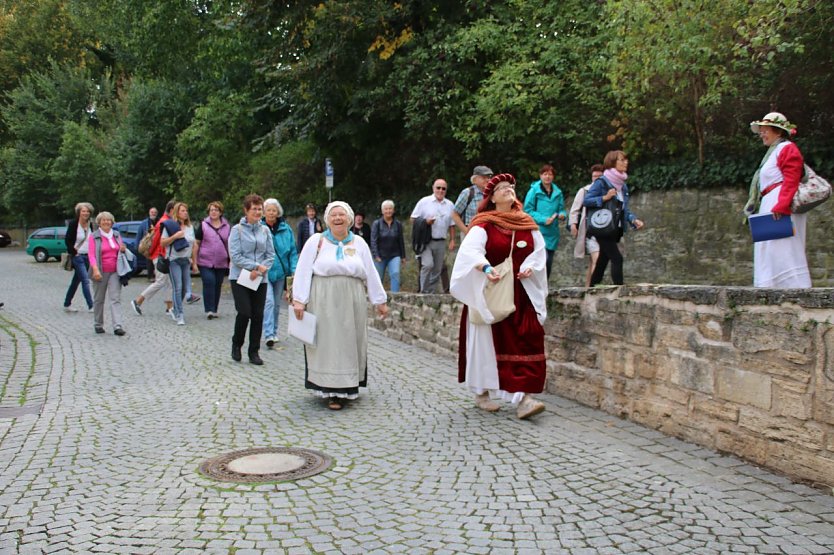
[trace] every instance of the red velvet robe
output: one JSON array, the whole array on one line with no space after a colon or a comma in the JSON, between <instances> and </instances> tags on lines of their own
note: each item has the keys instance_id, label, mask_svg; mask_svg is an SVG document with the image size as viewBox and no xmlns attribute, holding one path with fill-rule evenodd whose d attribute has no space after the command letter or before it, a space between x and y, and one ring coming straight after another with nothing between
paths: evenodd
<instances>
[{"instance_id":1,"label":"red velvet robe","mask_svg":"<svg viewBox=\"0 0 834 555\"><path fill-rule=\"evenodd\" d=\"M543 391L546 375L546 366L544 350L544 330L538 319L534 308L523 286L516 276L522 263L533 251L533 242L532 231L516 231L515 240L516 244L513 250L513 268L514 292L516 311L504 320L492 325L492 337L497 359L500 389L509 392L539 393ZM481 225L487 234L486 251L486 259L494 266L504 261L509 254L512 231L501 228L491 223ZM468 318L468 307L464 307L460 323L459 348L459 382L464 382L466 377L466 346ZM518 242L526 242L525 247L519 247Z\"/></svg>"}]
</instances>

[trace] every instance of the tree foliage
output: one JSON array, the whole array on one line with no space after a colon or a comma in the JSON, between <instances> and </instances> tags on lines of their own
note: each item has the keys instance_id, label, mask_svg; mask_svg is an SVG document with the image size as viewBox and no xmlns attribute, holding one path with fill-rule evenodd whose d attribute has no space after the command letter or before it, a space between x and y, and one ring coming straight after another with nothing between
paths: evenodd
<instances>
[{"instance_id":1,"label":"tree foliage","mask_svg":"<svg viewBox=\"0 0 834 555\"><path fill-rule=\"evenodd\" d=\"M305 202L325 202L323 160L331 157L336 169L336 196L373 215L384 197L408 208L437 176L447 178L453 195L467 185L471 167L482 164L514 173L522 183L534 180L540 163L553 163L560 186L571 191L586 183L588 166L616 147L630 151L635 189L745 184L762 148L748 130L748 122L776 109L798 124L800 149L822 174L834 172L829 129L834 122L834 36L834 3L821 0L561 0L467 0L463 2L355 0L264 2L260 0L72 0L0 0L0 217L59 220L78 200L91 200L122 217L144 213L146 207L176 197L201 206L218 197L232 208L247 191L279 198L289 214L300 213Z\"/></svg>"}]
</instances>

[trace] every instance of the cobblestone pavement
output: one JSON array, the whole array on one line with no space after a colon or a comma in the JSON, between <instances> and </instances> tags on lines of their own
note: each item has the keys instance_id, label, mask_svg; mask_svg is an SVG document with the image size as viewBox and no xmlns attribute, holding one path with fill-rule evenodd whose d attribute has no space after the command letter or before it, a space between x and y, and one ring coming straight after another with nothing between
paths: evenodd
<instances>
[{"instance_id":1,"label":"cobblestone pavement","mask_svg":"<svg viewBox=\"0 0 834 555\"><path fill-rule=\"evenodd\" d=\"M283 339L278 350L262 352L265 366L234 363L229 356L233 308L226 293L219 320L205 321L200 304L186 306L187 326L178 328L163 312L160 298L145 303L145 317L135 316L125 302L126 337L93 334L92 314L62 312L61 303L70 276L55 263L38 264L19 251L0 251L1 301L7 305L0 313L0 553L100 552L107 553L607 553L834 553L834 497L753 466L557 397L542 395L548 410L530 422L518 421L508 408L494 414L480 412L455 380L454 361L370 333L369 385L358 401L335 413L303 390L303 349ZM335 465L324 473L298 481L264 485L228 485L198 475L197 466L207 458L235 450L267 446L311 448L332 455ZM147 283L138 277L122 293L127 302Z\"/></svg>"}]
</instances>

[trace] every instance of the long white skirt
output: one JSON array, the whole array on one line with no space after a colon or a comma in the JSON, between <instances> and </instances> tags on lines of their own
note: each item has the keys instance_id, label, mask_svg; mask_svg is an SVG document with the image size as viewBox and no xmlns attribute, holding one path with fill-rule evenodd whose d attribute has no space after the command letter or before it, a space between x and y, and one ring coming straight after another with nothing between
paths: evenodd
<instances>
[{"instance_id":1,"label":"long white skirt","mask_svg":"<svg viewBox=\"0 0 834 555\"><path fill-rule=\"evenodd\" d=\"M305 387L312 390L317 396L353 399L358 398L358 388L367 386L367 320L368 302L363 282L356 278L344 276L333 276L329 277L313 276L307 310L317 316L316 347L305 346L306 370Z\"/></svg>"},{"instance_id":2,"label":"long white skirt","mask_svg":"<svg viewBox=\"0 0 834 555\"><path fill-rule=\"evenodd\" d=\"M795 235L791 237L768 241L762 241L754 244L754 287L783 288L810 288L812 284L805 251L807 214L792 214L791 218L795 229ZM773 207L776 203L781 189L781 185L762 198L758 214L771 213Z\"/></svg>"}]
</instances>

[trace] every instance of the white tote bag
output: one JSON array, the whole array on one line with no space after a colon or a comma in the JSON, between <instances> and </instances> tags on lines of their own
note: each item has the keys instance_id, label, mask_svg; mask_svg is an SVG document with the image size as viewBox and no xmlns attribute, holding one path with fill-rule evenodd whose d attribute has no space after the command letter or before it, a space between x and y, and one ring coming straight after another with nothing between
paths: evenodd
<instances>
[{"instance_id":1,"label":"white tote bag","mask_svg":"<svg viewBox=\"0 0 834 555\"><path fill-rule=\"evenodd\" d=\"M512 255L515 242L515 232L513 230L510 254L504 261L493 268L493 272L501 278L497 282L487 281L484 291L487 307L494 317L493 324L504 320L516 310L514 302L514 280ZM483 325L487 324L478 310L469 306L469 319L474 324Z\"/></svg>"}]
</instances>

